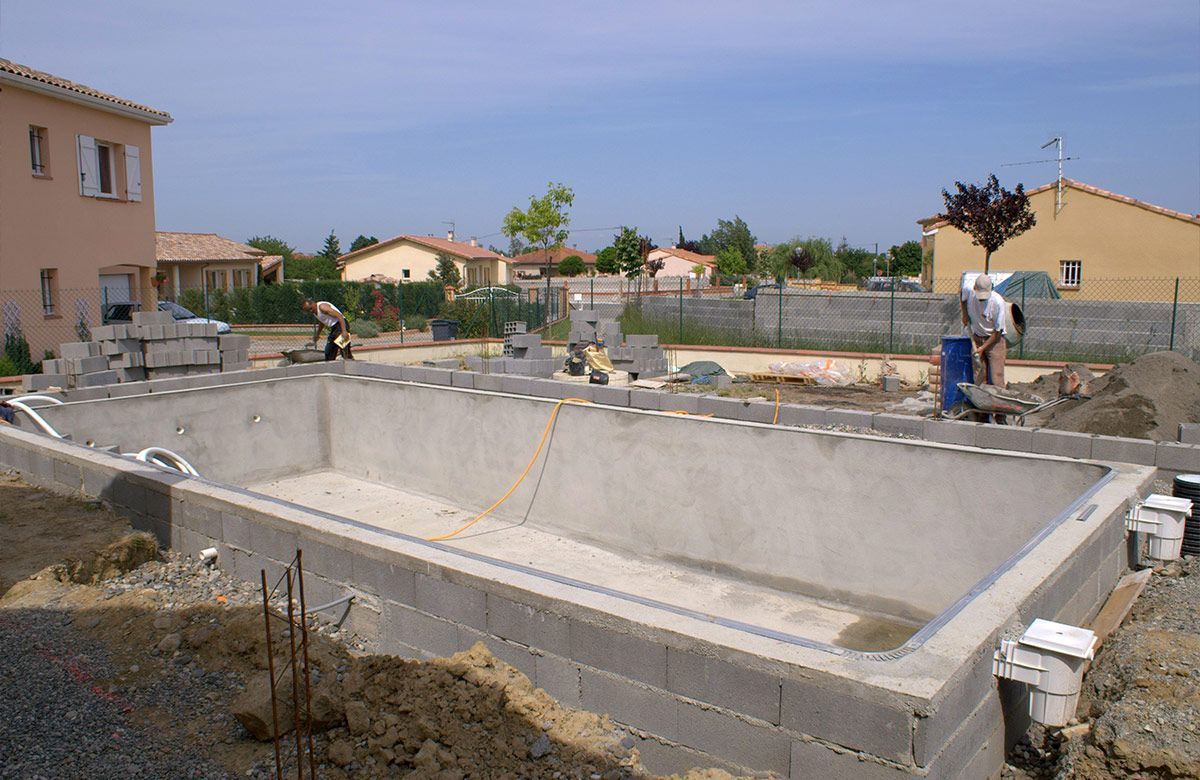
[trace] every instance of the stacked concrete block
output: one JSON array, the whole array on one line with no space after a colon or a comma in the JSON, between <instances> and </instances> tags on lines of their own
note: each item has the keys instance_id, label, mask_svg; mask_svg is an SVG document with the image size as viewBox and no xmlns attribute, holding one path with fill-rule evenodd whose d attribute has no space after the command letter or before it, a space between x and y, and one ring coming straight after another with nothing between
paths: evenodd
<instances>
[{"instance_id":1,"label":"stacked concrete block","mask_svg":"<svg viewBox=\"0 0 1200 780\"><path fill-rule=\"evenodd\" d=\"M506 357L512 356L512 336L526 333L527 325L524 321L515 321L504 323L504 334L503 355Z\"/></svg>"},{"instance_id":2,"label":"stacked concrete block","mask_svg":"<svg viewBox=\"0 0 1200 780\"><path fill-rule=\"evenodd\" d=\"M192 374L212 373L220 370L221 357L215 323L176 323L169 312L135 313L135 321L139 328L145 360L144 365L149 371L148 378L159 378ZM137 323L137 314L156 315L144 317Z\"/></svg>"},{"instance_id":3,"label":"stacked concrete block","mask_svg":"<svg viewBox=\"0 0 1200 780\"><path fill-rule=\"evenodd\" d=\"M572 345L582 342L591 342L596 340L599 318L598 314L593 310L587 309L571 310L570 320L571 326L567 344Z\"/></svg>"},{"instance_id":4,"label":"stacked concrete block","mask_svg":"<svg viewBox=\"0 0 1200 780\"><path fill-rule=\"evenodd\" d=\"M513 334L511 338L511 356L504 358L504 373L549 378L560 366L560 361L554 357L551 347L541 344L541 336L537 334Z\"/></svg>"},{"instance_id":5,"label":"stacked concrete block","mask_svg":"<svg viewBox=\"0 0 1200 780\"><path fill-rule=\"evenodd\" d=\"M146 376L142 342L139 336L139 326L127 324L119 324L94 328L91 333L107 362L107 371L99 372L97 376L89 378L88 384L78 383L80 387L144 380Z\"/></svg>"},{"instance_id":6,"label":"stacked concrete block","mask_svg":"<svg viewBox=\"0 0 1200 780\"><path fill-rule=\"evenodd\" d=\"M615 368L639 377L658 376L667 373L668 367L663 349L658 345L658 336L651 334L644 335L630 334L625 337L625 346L609 347L609 354Z\"/></svg>"},{"instance_id":7,"label":"stacked concrete block","mask_svg":"<svg viewBox=\"0 0 1200 780\"><path fill-rule=\"evenodd\" d=\"M248 370L251 366L249 357L250 337L246 335L231 335L223 335L218 338L218 343L220 364L223 371L240 370Z\"/></svg>"}]
</instances>

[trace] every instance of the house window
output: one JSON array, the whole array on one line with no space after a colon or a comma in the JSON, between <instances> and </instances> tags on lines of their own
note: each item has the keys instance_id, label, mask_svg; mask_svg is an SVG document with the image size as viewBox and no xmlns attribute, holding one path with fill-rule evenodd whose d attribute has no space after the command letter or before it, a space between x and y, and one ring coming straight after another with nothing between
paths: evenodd
<instances>
[{"instance_id":1,"label":"house window","mask_svg":"<svg viewBox=\"0 0 1200 780\"><path fill-rule=\"evenodd\" d=\"M227 289L227 271L223 270L210 270L205 273L206 279L206 288L209 290L223 290Z\"/></svg>"},{"instance_id":2,"label":"house window","mask_svg":"<svg viewBox=\"0 0 1200 780\"><path fill-rule=\"evenodd\" d=\"M245 288L251 286L250 271L245 269L236 269L232 272L233 276L233 284L234 288Z\"/></svg>"},{"instance_id":3,"label":"house window","mask_svg":"<svg viewBox=\"0 0 1200 780\"><path fill-rule=\"evenodd\" d=\"M49 176L48 165L47 142L47 129L30 125L29 132L31 163L32 175L39 177L45 177Z\"/></svg>"},{"instance_id":4,"label":"house window","mask_svg":"<svg viewBox=\"0 0 1200 780\"><path fill-rule=\"evenodd\" d=\"M402 269L402 279L411 279L411 274L410 269Z\"/></svg>"},{"instance_id":5,"label":"house window","mask_svg":"<svg viewBox=\"0 0 1200 780\"><path fill-rule=\"evenodd\" d=\"M1060 273L1059 286L1066 288L1079 288L1081 281L1081 268L1082 262L1079 260L1064 260L1060 262Z\"/></svg>"},{"instance_id":6,"label":"house window","mask_svg":"<svg viewBox=\"0 0 1200 780\"><path fill-rule=\"evenodd\" d=\"M98 169L99 193L105 195L114 195L113 182L113 148L110 144L96 143Z\"/></svg>"},{"instance_id":7,"label":"house window","mask_svg":"<svg viewBox=\"0 0 1200 780\"><path fill-rule=\"evenodd\" d=\"M43 308L44 316L50 317L55 315L55 300L57 292L57 274L56 269L41 269L40 274L42 304Z\"/></svg>"}]
</instances>

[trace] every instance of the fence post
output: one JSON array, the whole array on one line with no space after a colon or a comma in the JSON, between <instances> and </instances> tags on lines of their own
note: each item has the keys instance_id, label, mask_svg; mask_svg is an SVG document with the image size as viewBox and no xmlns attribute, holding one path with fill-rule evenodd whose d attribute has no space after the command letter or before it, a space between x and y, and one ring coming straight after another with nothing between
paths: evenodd
<instances>
[{"instance_id":1,"label":"fence post","mask_svg":"<svg viewBox=\"0 0 1200 780\"><path fill-rule=\"evenodd\" d=\"M1026 279L1023 277L1021 281L1021 306L1022 314L1024 315L1026 303ZM1022 360L1024 357L1024 335L1022 335L1019 350L1019 356Z\"/></svg>"},{"instance_id":2,"label":"fence post","mask_svg":"<svg viewBox=\"0 0 1200 780\"><path fill-rule=\"evenodd\" d=\"M1176 326L1179 288L1179 277L1175 277L1175 281L1170 334L1169 350L1173 351L1174 345L1174 339Z\"/></svg>"},{"instance_id":3,"label":"fence post","mask_svg":"<svg viewBox=\"0 0 1200 780\"><path fill-rule=\"evenodd\" d=\"M897 277L893 276L891 279L890 289L891 287L890 298L889 321L889 347L888 351L890 357L894 352L894 308L896 283Z\"/></svg>"},{"instance_id":4,"label":"fence post","mask_svg":"<svg viewBox=\"0 0 1200 780\"><path fill-rule=\"evenodd\" d=\"M404 333L405 329L404 318L404 295L403 291L404 287L403 283L397 283L398 316L401 324L400 327L400 343L404 344Z\"/></svg>"},{"instance_id":5,"label":"fence post","mask_svg":"<svg viewBox=\"0 0 1200 780\"><path fill-rule=\"evenodd\" d=\"M494 288L489 285L489 303L491 332L486 335L494 336L497 331L494 294Z\"/></svg>"},{"instance_id":6,"label":"fence post","mask_svg":"<svg viewBox=\"0 0 1200 780\"><path fill-rule=\"evenodd\" d=\"M782 336L782 325L783 293L783 286L782 282L777 290L778 302L777 335L777 348L781 348Z\"/></svg>"},{"instance_id":7,"label":"fence post","mask_svg":"<svg viewBox=\"0 0 1200 780\"><path fill-rule=\"evenodd\" d=\"M590 277L590 302L589 309L594 311L594 277Z\"/></svg>"}]
</instances>

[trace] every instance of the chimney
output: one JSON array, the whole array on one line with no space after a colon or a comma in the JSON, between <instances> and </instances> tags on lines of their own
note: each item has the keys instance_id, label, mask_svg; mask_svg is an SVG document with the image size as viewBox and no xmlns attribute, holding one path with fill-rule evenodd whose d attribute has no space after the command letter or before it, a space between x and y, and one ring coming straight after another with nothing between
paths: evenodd
<instances>
[{"instance_id":1,"label":"chimney","mask_svg":"<svg viewBox=\"0 0 1200 780\"><path fill-rule=\"evenodd\" d=\"M478 247L478 244L477 237L472 236L474 237L471 237L469 243L471 247Z\"/></svg>"},{"instance_id":2,"label":"chimney","mask_svg":"<svg viewBox=\"0 0 1200 780\"><path fill-rule=\"evenodd\" d=\"M453 229L449 229L447 232L447 240L451 241L455 241L455 233Z\"/></svg>"}]
</instances>

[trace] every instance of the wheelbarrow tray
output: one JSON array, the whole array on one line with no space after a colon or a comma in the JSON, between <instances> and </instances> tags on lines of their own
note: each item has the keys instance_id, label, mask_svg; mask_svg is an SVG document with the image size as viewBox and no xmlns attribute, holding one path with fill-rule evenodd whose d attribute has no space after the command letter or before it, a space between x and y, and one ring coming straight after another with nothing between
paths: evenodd
<instances>
[{"instance_id":1,"label":"wheelbarrow tray","mask_svg":"<svg viewBox=\"0 0 1200 780\"><path fill-rule=\"evenodd\" d=\"M978 385L963 382L957 385L975 410L995 414L1025 415L1042 407L1046 403L1036 395L1019 393L992 385Z\"/></svg>"}]
</instances>

